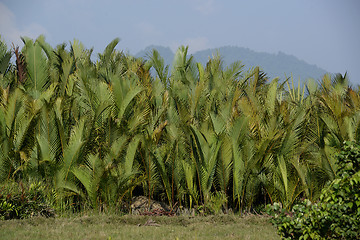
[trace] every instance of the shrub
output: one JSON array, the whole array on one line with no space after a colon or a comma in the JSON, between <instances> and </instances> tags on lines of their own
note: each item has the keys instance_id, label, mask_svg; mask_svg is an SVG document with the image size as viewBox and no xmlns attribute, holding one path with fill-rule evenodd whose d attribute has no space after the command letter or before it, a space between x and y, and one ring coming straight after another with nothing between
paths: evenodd
<instances>
[{"instance_id":1,"label":"shrub","mask_svg":"<svg viewBox=\"0 0 360 240\"><path fill-rule=\"evenodd\" d=\"M273 223L276 225L281 236L286 239L360 239L360 146L352 142L345 142L342 150L337 158L338 171L337 172L337 178L321 193L320 200L317 204L306 200L298 204L294 205L291 212L287 213L280 207L276 205L267 206L267 213L274 216Z\"/></svg>"},{"instance_id":2,"label":"shrub","mask_svg":"<svg viewBox=\"0 0 360 240\"><path fill-rule=\"evenodd\" d=\"M17 182L10 181L3 184L0 188L0 219L4 220L18 218L22 219L40 215L48 217L54 216L54 211L46 202L46 186L40 182L32 183L27 185L21 182L17 183Z\"/></svg>"},{"instance_id":3,"label":"shrub","mask_svg":"<svg viewBox=\"0 0 360 240\"><path fill-rule=\"evenodd\" d=\"M267 205L265 210L267 214L273 216L272 222L277 226L279 234L285 239L300 239L303 234L303 226L309 225L309 217L312 211L317 211L318 205L310 202L309 200L305 199L294 205L290 212L288 212L282 207L280 203L275 203L272 205Z\"/></svg>"}]
</instances>

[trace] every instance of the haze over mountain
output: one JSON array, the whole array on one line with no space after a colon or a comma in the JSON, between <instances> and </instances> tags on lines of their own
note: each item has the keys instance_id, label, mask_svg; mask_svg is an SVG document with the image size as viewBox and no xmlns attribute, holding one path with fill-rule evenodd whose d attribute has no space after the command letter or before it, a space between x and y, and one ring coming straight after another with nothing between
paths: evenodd
<instances>
[{"instance_id":1,"label":"haze over mountain","mask_svg":"<svg viewBox=\"0 0 360 240\"><path fill-rule=\"evenodd\" d=\"M224 67L225 67L237 61L241 61L245 66L244 70L257 66L258 66L271 78L278 77L282 80L292 75L296 81L300 78L302 82L309 78L312 78L316 80L320 79L327 71L314 65L309 64L304 61L297 58L297 57L280 52L273 54L262 52L256 52L248 48L231 46L225 46L220 48L198 51L192 54L196 62L201 62L204 66L209 59L218 54L220 55L224 63ZM136 54L135 56L147 59L151 53L152 49L156 49L164 59L166 65L171 65L174 57L174 54L169 47L151 45Z\"/></svg>"}]
</instances>

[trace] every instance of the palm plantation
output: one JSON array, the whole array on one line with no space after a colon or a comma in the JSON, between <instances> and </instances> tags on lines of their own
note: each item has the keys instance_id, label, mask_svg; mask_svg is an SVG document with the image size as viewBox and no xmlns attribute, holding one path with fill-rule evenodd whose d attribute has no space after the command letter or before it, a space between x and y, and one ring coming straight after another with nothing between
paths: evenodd
<instances>
[{"instance_id":1,"label":"palm plantation","mask_svg":"<svg viewBox=\"0 0 360 240\"><path fill-rule=\"evenodd\" d=\"M8 48L1 42L0 53L0 181L2 186L11 181L43 184L50 202L60 209L83 205L96 209L112 206L120 206L130 202L133 196L142 195L165 202L171 206L183 206L189 208L206 204L217 199L223 199L224 206L240 212L247 211L268 203L279 202L289 209L297 199L306 198L317 201L325 184L336 177L335 155L346 140L360 141L360 90L350 87L346 75L325 76L319 81L310 80L304 85L295 85L291 78L283 84L277 79L270 79L258 68L248 70L238 61L225 69L219 56L212 57L205 66L195 62L184 47L180 47L176 53L172 69L164 65L164 61L154 49L147 61L114 50L120 39L113 40L94 62L91 57L92 52L77 41L52 47L40 36L37 40L23 38L24 46L22 50ZM9 60L13 52L17 62L13 65Z\"/></svg>"}]
</instances>

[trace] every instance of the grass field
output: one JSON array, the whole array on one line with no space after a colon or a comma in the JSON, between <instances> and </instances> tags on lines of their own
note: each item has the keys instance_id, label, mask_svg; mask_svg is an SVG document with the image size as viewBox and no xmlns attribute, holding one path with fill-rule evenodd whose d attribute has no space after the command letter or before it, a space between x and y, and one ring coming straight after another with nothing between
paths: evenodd
<instances>
[{"instance_id":1,"label":"grass field","mask_svg":"<svg viewBox=\"0 0 360 240\"><path fill-rule=\"evenodd\" d=\"M213 239L264 239L269 240L281 238L276 234L276 229L269 222L268 218L257 216L251 216L241 217L230 215L199 217L185 217L181 216L175 217L160 217L138 216L94 215L89 216L80 216L52 218L42 218L38 217L24 220L16 220L0 221L0 239L17 239L21 240L32 239L116 239L139 239L143 240L152 239Z\"/></svg>"}]
</instances>

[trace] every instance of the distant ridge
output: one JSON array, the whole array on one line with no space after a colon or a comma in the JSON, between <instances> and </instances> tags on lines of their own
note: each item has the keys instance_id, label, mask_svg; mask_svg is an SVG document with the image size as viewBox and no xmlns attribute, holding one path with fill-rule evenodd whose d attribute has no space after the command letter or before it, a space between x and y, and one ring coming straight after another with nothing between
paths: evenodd
<instances>
[{"instance_id":1,"label":"distant ridge","mask_svg":"<svg viewBox=\"0 0 360 240\"><path fill-rule=\"evenodd\" d=\"M297 58L297 57L280 52L276 54L272 54L263 52L256 52L247 48L230 46L223 47L198 51L193 54L195 61L199 62L205 65L209 58L219 53L224 63L224 67L225 67L236 61L241 61L245 66L245 70L253 67L258 66L271 78L278 77L284 81L285 76L289 77L293 75L295 81L300 78L302 82L309 78L312 78L316 80L320 79L327 71ZM148 59L148 54L151 54L152 49L156 49L164 59L166 65L171 65L174 55L170 48L161 46L152 45L137 53L135 56L145 58L143 59Z\"/></svg>"},{"instance_id":2,"label":"distant ridge","mask_svg":"<svg viewBox=\"0 0 360 240\"><path fill-rule=\"evenodd\" d=\"M136 54L135 57L140 57L146 59L148 59L148 55L151 54L152 50L155 49L159 52L160 56L163 58L166 65L171 65L175 54L172 51L169 47L158 46L154 45L150 45Z\"/></svg>"}]
</instances>

